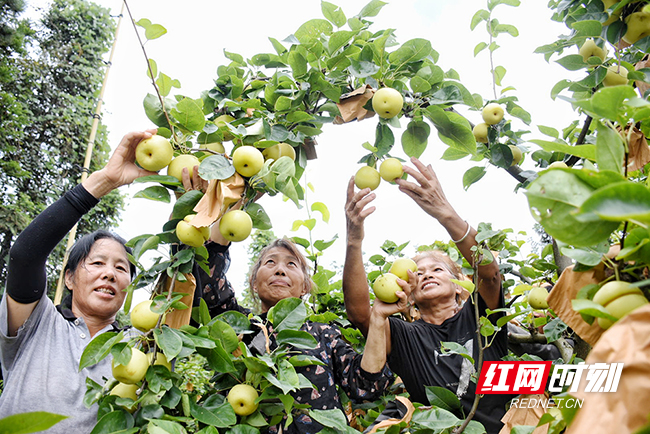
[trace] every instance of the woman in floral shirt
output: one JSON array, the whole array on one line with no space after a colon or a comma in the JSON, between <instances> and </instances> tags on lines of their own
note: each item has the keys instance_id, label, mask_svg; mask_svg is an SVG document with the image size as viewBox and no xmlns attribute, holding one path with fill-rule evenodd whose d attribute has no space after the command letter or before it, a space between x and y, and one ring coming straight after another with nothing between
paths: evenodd
<instances>
[{"instance_id":1,"label":"woman in floral shirt","mask_svg":"<svg viewBox=\"0 0 650 434\"><path fill-rule=\"evenodd\" d=\"M404 308L406 301L405 295L395 304L376 303L373 308L372 321L377 327L371 326L364 355L358 354L342 337L336 326L308 321L300 328L312 335L318 343L314 349L298 350L303 354L316 357L326 365L313 365L295 368L297 372L303 375L313 383L314 389L304 388L292 394L298 404L308 404L314 409L324 410L342 408L336 385L340 387L353 401L370 401L378 399L394 379L386 364L386 337L384 325L387 317ZM312 284L307 261L292 241L278 238L262 251L257 262L251 270L249 282L252 292L260 298L263 320L270 308L282 299L303 296L310 292ZM225 276L230 261L227 249L222 244L210 242L206 245L210 253L210 275L201 270L194 270L197 281L197 297L205 300L213 316L227 310L237 310L247 314L249 310L237 305L232 288ZM294 421L285 432L296 433L317 433L324 427L310 418L306 411L298 410L294 417ZM248 345L253 352L261 353L265 352L265 339L260 331L259 338L253 337ZM272 327L267 323L272 347L274 339ZM277 426L269 429L271 433L277 432Z\"/></svg>"}]
</instances>

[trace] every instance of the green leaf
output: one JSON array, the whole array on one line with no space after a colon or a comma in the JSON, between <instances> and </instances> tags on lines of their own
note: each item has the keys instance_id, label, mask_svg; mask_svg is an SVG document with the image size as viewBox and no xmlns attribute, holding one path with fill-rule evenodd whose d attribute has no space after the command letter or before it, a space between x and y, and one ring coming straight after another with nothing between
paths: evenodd
<instances>
[{"instance_id":1,"label":"green leaf","mask_svg":"<svg viewBox=\"0 0 650 434\"><path fill-rule=\"evenodd\" d=\"M618 132L607 126L602 123L598 122L597 127L596 156L596 161L600 170L609 170L623 174L623 163L625 156L625 146L622 138Z\"/></svg>"},{"instance_id":2,"label":"green leaf","mask_svg":"<svg viewBox=\"0 0 650 434\"><path fill-rule=\"evenodd\" d=\"M162 36L167 33L167 30L162 25L158 24L154 24L147 26L145 32L145 36L147 40L153 40L158 38Z\"/></svg>"},{"instance_id":3,"label":"green leaf","mask_svg":"<svg viewBox=\"0 0 650 434\"><path fill-rule=\"evenodd\" d=\"M429 91L432 87L430 83L425 79L421 77L416 75L417 76L412 77L410 81L410 86L414 93L425 93Z\"/></svg>"},{"instance_id":4,"label":"green leaf","mask_svg":"<svg viewBox=\"0 0 650 434\"><path fill-rule=\"evenodd\" d=\"M477 25L484 21L488 21L490 18L490 12L486 10L483 9L477 10L471 20L470 27L471 31L475 29Z\"/></svg>"},{"instance_id":5,"label":"green leaf","mask_svg":"<svg viewBox=\"0 0 650 434\"><path fill-rule=\"evenodd\" d=\"M543 327L544 334L547 338L547 342L551 343L562 337L562 334L566 331L568 327L562 320L558 318L554 318Z\"/></svg>"},{"instance_id":6,"label":"green leaf","mask_svg":"<svg viewBox=\"0 0 650 434\"><path fill-rule=\"evenodd\" d=\"M218 340L222 343L223 347L226 352L231 353L237 348L239 344L239 340L237 334L231 326L225 322L220 320L217 320L211 325L210 330L210 335L213 339Z\"/></svg>"},{"instance_id":7,"label":"green leaf","mask_svg":"<svg viewBox=\"0 0 650 434\"><path fill-rule=\"evenodd\" d=\"M203 179L208 181L213 179L224 180L229 178L235 174L235 169L229 159L222 155L211 155L202 161L199 167L199 176Z\"/></svg>"},{"instance_id":8,"label":"green leaf","mask_svg":"<svg viewBox=\"0 0 650 434\"><path fill-rule=\"evenodd\" d=\"M495 83L499 86L501 86L502 81L505 76L506 72L506 69L502 66L498 66L494 68L494 73Z\"/></svg>"},{"instance_id":9,"label":"green leaf","mask_svg":"<svg viewBox=\"0 0 650 434\"><path fill-rule=\"evenodd\" d=\"M103 359L109 354L111 347L115 344L120 342L124 337L123 332L116 333L114 332L107 332L99 335L92 339L90 343L85 347L81 357L79 369L80 371L87 367L94 365Z\"/></svg>"},{"instance_id":10,"label":"green leaf","mask_svg":"<svg viewBox=\"0 0 650 434\"><path fill-rule=\"evenodd\" d=\"M555 128L539 125L538 126L539 131L546 135L554 138L557 139L559 138L559 132Z\"/></svg>"},{"instance_id":11,"label":"green leaf","mask_svg":"<svg viewBox=\"0 0 650 434\"><path fill-rule=\"evenodd\" d=\"M581 55L577 54L572 54L561 58L555 61L569 71L577 71L582 69L585 67L585 63Z\"/></svg>"},{"instance_id":12,"label":"green leaf","mask_svg":"<svg viewBox=\"0 0 650 434\"><path fill-rule=\"evenodd\" d=\"M412 422L422 426L430 430L440 431L454 426L459 423L459 419L455 415L448 411L441 408L433 408L429 410L418 411L413 414Z\"/></svg>"},{"instance_id":13,"label":"green leaf","mask_svg":"<svg viewBox=\"0 0 650 434\"><path fill-rule=\"evenodd\" d=\"M322 240L318 240L314 242L314 246L317 250L322 251L323 251L332 245L338 238L338 234L335 234L333 238L331 240L327 241Z\"/></svg>"},{"instance_id":14,"label":"green leaf","mask_svg":"<svg viewBox=\"0 0 650 434\"><path fill-rule=\"evenodd\" d=\"M279 332L286 329L295 330L299 330L304 323L307 316L307 310L302 300L295 298L288 298L281 300L269 310L268 315L269 320L272 322L275 331Z\"/></svg>"},{"instance_id":15,"label":"green leaf","mask_svg":"<svg viewBox=\"0 0 650 434\"><path fill-rule=\"evenodd\" d=\"M456 394L443 387L433 386L425 386L426 395L430 405L432 406L441 408L448 411L455 411L461 408L461 404L459 399Z\"/></svg>"},{"instance_id":16,"label":"green leaf","mask_svg":"<svg viewBox=\"0 0 650 434\"><path fill-rule=\"evenodd\" d=\"M442 352L445 354L457 354L463 357L473 363L475 363L473 359L467 348L460 344L456 342L442 342L441 345Z\"/></svg>"},{"instance_id":17,"label":"green leaf","mask_svg":"<svg viewBox=\"0 0 650 434\"><path fill-rule=\"evenodd\" d=\"M494 25L493 31L497 33L507 33L516 38L519 34L518 30L515 26L506 24L499 24L495 26Z\"/></svg>"},{"instance_id":18,"label":"green leaf","mask_svg":"<svg viewBox=\"0 0 650 434\"><path fill-rule=\"evenodd\" d=\"M120 434L133 433L137 432L138 428L133 428L133 417L122 411L117 410L105 414L100 418L90 434L97 434L120 433Z\"/></svg>"},{"instance_id":19,"label":"green leaf","mask_svg":"<svg viewBox=\"0 0 650 434\"><path fill-rule=\"evenodd\" d=\"M322 219L325 223L329 222L330 214L329 210L325 204L321 202L314 202L311 207L311 211L317 211L321 213Z\"/></svg>"},{"instance_id":20,"label":"green leaf","mask_svg":"<svg viewBox=\"0 0 650 434\"><path fill-rule=\"evenodd\" d=\"M152 186L144 189L136 193L133 197L136 198L143 198L161 202L166 203L170 203L170 194L168 189L164 187L160 186Z\"/></svg>"},{"instance_id":21,"label":"green leaf","mask_svg":"<svg viewBox=\"0 0 650 434\"><path fill-rule=\"evenodd\" d=\"M299 52L295 50L291 50L289 54L287 60L292 70L292 74L294 78L298 78L304 76L308 71L308 65L306 60L304 56Z\"/></svg>"},{"instance_id":22,"label":"green leaf","mask_svg":"<svg viewBox=\"0 0 650 434\"><path fill-rule=\"evenodd\" d=\"M193 209L203 196L202 192L197 190L193 190L185 193L175 202L174 207L172 213L171 219L183 219L186 215L195 213Z\"/></svg>"},{"instance_id":23,"label":"green leaf","mask_svg":"<svg viewBox=\"0 0 650 434\"><path fill-rule=\"evenodd\" d=\"M322 34L329 35L332 33L333 28L329 21L321 19L312 19L301 25L294 35L299 42L306 45L313 43L320 38Z\"/></svg>"},{"instance_id":24,"label":"green leaf","mask_svg":"<svg viewBox=\"0 0 650 434\"><path fill-rule=\"evenodd\" d=\"M277 338L277 343L280 345L285 344L283 345L292 346L301 349L314 349L318 343L314 337L307 332L298 330L293 330L285 329L278 333Z\"/></svg>"},{"instance_id":25,"label":"green leaf","mask_svg":"<svg viewBox=\"0 0 650 434\"><path fill-rule=\"evenodd\" d=\"M624 102L629 99L636 97L636 93L631 86L613 86L609 87L604 87L598 90L592 97L589 111L595 114L595 117L603 117L617 122L620 120L623 124L627 123L627 119L625 115L625 106Z\"/></svg>"},{"instance_id":26,"label":"green leaf","mask_svg":"<svg viewBox=\"0 0 650 434\"><path fill-rule=\"evenodd\" d=\"M595 221L591 223L588 230L578 231L574 228L583 227L583 223L576 218L575 214L582 204L597 189L580 177L589 173L587 170L575 171L568 169L555 169L542 173L530 186L526 193L532 215L544 228L548 234L557 239L571 245L589 247L607 240L612 232L618 227L618 223L603 221Z\"/></svg>"},{"instance_id":27,"label":"green leaf","mask_svg":"<svg viewBox=\"0 0 650 434\"><path fill-rule=\"evenodd\" d=\"M406 129L403 133L401 138L403 150L407 156L419 158L427 147L428 138L430 133L430 128L429 124L423 121L417 121L413 120L408 124Z\"/></svg>"},{"instance_id":28,"label":"green leaf","mask_svg":"<svg viewBox=\"0 0 650 434\"><path fill-rule=\"evenodd\" d=\"M576 21L571 24L571 27L577 31L577 34L571 36L574 38L580 37L591 38L595 38L600 37L602 30L602 25L599 21L595 20L583 20L579 21Z\"/></svg>"},{"instance_id":29,"label":"green leaf","mask_svg":"<svg viewBox=\"0 0 650 434\"><path fill-rule=\"evenodd\" d=\"M394 135L391 129L388 125L378 122L375 135L375 141L376 155L380 158L388 154L394 145Z\"/></svg>"},{"instance_id":30,"label":"green leaf","mask_svg":"<svg viewBox=\"0 0 650 434\"><path fill-rule=\"evenodd\" d=\"M441 107L435 106L429 106L424 111L425 116L430 119L438 131L440 139L449 146L468 153L474 155L476 154L476 142L468 121L463 117L456 113L444 111Z\"/></svg>"},{"instance_id":31,"label":"green leaf","mask_svg":"<svg viewBox=\"0 0 650 434\"><path fill-rule=\"evenodd\" d=\"M328 51L331 56L351 41L351 39L355 36L356 32L342 30L333 33L330 38L328 44Z\"/></svg>"},{"instance_id":32,"label":"green leaf","mask_svg":"<svg viewBox=\"0 0 650 434\"><path fill-rule=\"evenodd\" d=\"M473 184L479 181L486 173L485 167L481 166L473 167L466 171L463 177L463 186L466 191L472 184Z\"/></svg>"},{"instance_id":33,"label":"green leaf","mask_svg":"<svg viewBox=\"0 0 650 434\"><path fill-rule=\"evenodd\" d=\"M0 434L27 434L46 430L53 426L62 420L67 419L67 416L60 415L46 412L28 412L24 413L16 414L0 419Z\"/></svg>"},{"instance_id":34,"label":"green leaf","mask_svg":"<svg viewBox=\"0 0 650 434\"><path fill-rule=\"evenodd\" d=\"M250 216L252 220L254 228L262 230L268 230L272 228L272 224L270 218L264 209L260 204L256 203L249 203L246 209L246 211Z\"/></svg>"},{"instance_id":35,"label":"green leaf","mask_svg":"<svg viewBox=\"0 0 650 434\"><path fill-rule=\"evenodd\" d=\"M566 256L577 261L578 263L583 264L589 266L595 266L599 264L602 259L602 253L594 251L589 249L585 249L566 247L561 247L561 253Z\"/></svg>"},{"instance_id":36,"label":"green leaf","mask_svg":"<svg viewBox=\"0 0 650 434\"><path fill-rule=\"evenodd\" d=\"M604 318L614 322L619 319L613 316L602 306L590 300L582 299L571 299L573 309L579 313L586 314L591 316Z\"/></svg>"},{"instance_id":37,"label":"green leaf","mask_svg":"<svg viewBox=\"0 0 650 434\"><path fill-rule=\"evenodd\" d=\"M202 107L202 100L194 100L190 98L183 98L171 111L171 113L181 126L191 131L201 131L205 125L206 122Z\"/></svg>"},{"instance_id":38,"label":"green leaf","mask_svg":"<svg viewBox=\"0 0 650 434\"><path fill-rule=\"evenodd\" d=\"M475 46L474 51L474 55L475 57L482 51L489 46L485 42L481 42Z\"/></svg>"},{"instance_id":39,"label":"green leaf","mask_svg":"<svg viewBox=\"0 0 650 434\"><path fill-rule=\"evenodd\" d=\"M359 18L373 17L377 15L383 7L388 3L378 0L371 0L368 4L364 6L357 16Z\"/></svg>"},{"instance_id":40,"label":"green leaf","mask_svg":"<svg viewBox=\"0 0 650 434\"><path fill-rule=\"evenodd\" d=\"M585 145L573 146L563 143L553 142L534 139L529 142L535 143L543 149L549 152L561 152L594 161L596 160L596 145Z\"/></svg>"},{"instance_id":41,"label":"green leaf","mask_svg":"<svg viewBox=\"0 0 650 434\"><path fill-rule=\"evenodd\" d=\"M164 127L168 128L169 126L159 99L156 95L151 94L147 94L143 101L143 104L146 116L158 127Z\"/></svg>"},{"instance_id":42,"label":"green leaf","mask_svg":"<svg viewBox=\"0 0 650 434\"><path fill-rule=\"evenodd\" d=\"M650 221L650 191L645 185L627 181L619 182L602 188L593 193L582 205L578 216L578 220L591 222L590 215L595 215L604 220L615 222L626 221L626 220L648 222ZM585 215L588 220L584 219Z\"/></svg>"},{"instance_id":43,"label":"green leaf","mask_svg":"<svg viewBox=\"0 0 650 434\"><path fill-rule=\"evenodd\" d=\"M342 433L345 432L349 432L350 428L347 423L347 419L344 413L339 409L322 410L310 409L309 412L309 416L311 417L322 425L326 427L332 428Z\"/></svg>"},{"instance_id":44,"label":"green leaf","mask_svg":"<svg viewBox=\"0 0 650 434\"><path fill-rule=\"evenodd\" d=\"M205 424L221 428L229 427L237 423L237 417L230 403L225 402L213 412L197 404L190 400L190 409L192 417Z\"/></svg>"},{"instance_id":45,"label":"green leaf","mask_svg":"<svg viewBox=\"0 0 650 434\"><path fill-rule=\"evenodd\" d=\"M172 360L174 358L181 352L183 345L183 341L179 334L179 332L164 325L161 329L159 328L154 329L154 337L157 344L162 350L168 360Z\"/></svg>"},{"instance_id":46,"label":"green leaf","mask_svg":"<svg viewBox=\"0 0 650 434\"><path fill-rule=\"evenodd\" d=\"M346 17L342 9L338 6L331 3L325 1L321 1L321 10L326 19L336 26L341 28L347 22Z\"/></svg>"},{"instance_id":47,"label":"green leaf","mask_svg":"<svg viewBox=\"0 0 650 434\"><path fill-rule=\"evenodd\" d=\"M406 42L396 50L389 54L389 62L398 65L398 69L402 64L417 62L426 58L431 54L432 50L431 42L425 39L417 38L416 39L412 39Z\"/></svg>"},{"instance_id":48,"label":"green leaf","mask_svg":"<svg viewBox=\"0 0 650 434\"><path fill-rule=\"evenodd\" d=\"M187 432L182 425L176 422L166 420L162 420L152 419L146 426L147 434L187 434Z\"/></svg>"}]
</instances>

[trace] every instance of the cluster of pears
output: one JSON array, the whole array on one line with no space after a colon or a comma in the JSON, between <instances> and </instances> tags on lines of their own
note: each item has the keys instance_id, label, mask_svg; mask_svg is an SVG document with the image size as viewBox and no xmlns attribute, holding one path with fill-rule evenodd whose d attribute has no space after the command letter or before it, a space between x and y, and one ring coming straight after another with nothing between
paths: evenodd
<instances>
[{"instance_id":1,"label":"cluster of pears","mask_svg":"<svg viewBox=\"0 0 650 434\"><path fill-rule=\"evenodd\" d=\"M119 382L111 389L110 394L123 398L129 398L135 401L138 399L139 384L144 378L150 365L158 365L166 367L171 372L173 367L163 352L155 352L145 353L139 349L131 347L131 360L125 365L119 364L114 361L112 363L112 376ZM145 333L148 332L158 324L161 314L151 311L153 300L145 300L136 305L130 314L132 325L137 329ZM137 408L133 405L126 409L132 412Z\"/></svg>"},{"instance_id":2,"label":"cluster of pears","mask_svg":"<svg viewBox=\"0 0 650 434\"><path fill-rule=\"evenodd\" d=\"M504 110L502 106L495 102L486 104L482 110L482 116L483 122L475 125L472 131L476 141L482 143L488 143L489 141L488 135L491 126L499 124L502 120L504 116ZM507 146L509 147L513 158L511 166L518 165L523 160L523 154L520 148L512 144Z\"/></svg>"},{"instance_id":3,"label":"cluster of pears","mask_svg":"<svg viewBox=\"0 0 650 434\"><path fill-rule=\"evenodd\" d=\"M378 299L386 303L396 303L399 299L397 293L402 290L397 281L398 278L408 282L409 280L408 271L417 272L417 265L411 258L399 258L392 263L388 273L385 273L376 278L373 284L373 292Z\"/></svg>"},{"instance_id":4,"label":"cluster of pears","mask_svg":"<svg viewBox=\"0 0 650 434\"><path fill-rule=\"evenodd\" d=\"M139 165L146 170L153 172L157 172L167 167L167 174L176 178L182 182L182 168L187 167L191 177L193 173L193 168L201 163L199 158L191 154L181 154L174 158L174 150L169 140L163 136L157 135L152 135L151 137L143 140L137 145L135 153L136 160Z\"/></svg>"},{"instance_id":5,"label":"cluster of pears","mask_svg":"<svg viewBox=\"0 0 650 434\"><path fill-rule=\"evenodd\" d=\"M402 177L404 173L401 161L396 158L391 157L384 160L381 164L379 170L371 166L362 166L356 173L354 179L355 184L359 189L370 188L370 190L375 190L383 179L387 182L393 182L397 179Z\"/></svg>"}]
</instances>

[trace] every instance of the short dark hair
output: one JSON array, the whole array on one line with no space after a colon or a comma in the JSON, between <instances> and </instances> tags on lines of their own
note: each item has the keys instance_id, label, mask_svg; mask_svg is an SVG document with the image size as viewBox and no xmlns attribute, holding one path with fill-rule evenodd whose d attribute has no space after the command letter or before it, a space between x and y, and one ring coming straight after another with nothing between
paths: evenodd
<instances>
[{"instance_id":1,"label":"short dark hair","mask_svg":"<svg viewBox=\"0 0 650 434\"><path fill-rule=\"evenodd\" d=\"M75 242L69 253L68 259L64 270L64 274L68 272L74 274L80 263L82 263L88 256L92 248L97 241L104 239L111 239L120 243L128 254L132 254L132 249L126 245L126 241L118 235L106 230L98 230L85 235ZM130 274L132 280L136 274L136 268L134 264L129 261Z\"/></svg>"}]
</instances>

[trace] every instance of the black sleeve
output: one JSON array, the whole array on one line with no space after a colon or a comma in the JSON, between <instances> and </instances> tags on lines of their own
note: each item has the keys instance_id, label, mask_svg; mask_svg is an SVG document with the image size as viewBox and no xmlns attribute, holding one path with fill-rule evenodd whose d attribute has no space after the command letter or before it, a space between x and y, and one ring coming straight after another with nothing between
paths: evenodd
<instances>
[{"instance_id":1,"label":"black sleeve","mask_svg":"<svg viewBox=\"0 0 650 434\"><path fill-rule=\"evenodd\" d=\"M208 251L208 266L210 274L206 273L203 269L195 265L193 272L196 282L196 288L194 298L194 306L198 306L202 297L209 309L211 316L215 316L226 311L233 310L246 314L251 311L238 305L233 288L227 278L225 273L229 270L230 260L228 247L212 242L205 244Z\"/></svg>"},{"instance_id":2,"label":"black sleeve","mask_svg":"<svg viewBox=\"0 0 650 434\"><path fill-rule=\"evenodd\" d=\"M9 255L6 292L14 300L20 303L28 304L39 300L46 288L46 261L51 252L81 217L96 205L99 201L86 190L82 185L78 185L68 192L61 198L38 215L30 224L17 238L10 250Z\"/></svg>"}]
</instances>

